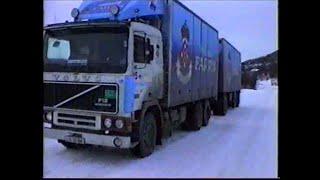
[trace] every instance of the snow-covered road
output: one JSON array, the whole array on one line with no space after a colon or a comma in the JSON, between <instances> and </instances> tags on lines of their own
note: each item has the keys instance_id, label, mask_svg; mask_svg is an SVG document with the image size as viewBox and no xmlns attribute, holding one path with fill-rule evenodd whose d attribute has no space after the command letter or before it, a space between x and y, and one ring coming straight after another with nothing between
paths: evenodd
<instances>
[{"instance_id":1,"label":"snow-covered road","mask_svg":"<svg viewBox=\"0 0 320 180\"><path fill-rule=\"evenodd\" d=\"M105 148L93 148L82 150L68 150L54 140L44 138L44 177L152 177L227 177L277 177L277 108L277 101L278 91L277 87L272 87L268 86L257 90L242 90L240 107L236 109L230 109L227 115L223 117L214 116L211 120L209 125L197 132L190 132L176 131L172 137L165 141L164 145L158 146L152 155L143 159L139 159L132 156L128 150L120 150Z\"/></svg>"}]
</instances>

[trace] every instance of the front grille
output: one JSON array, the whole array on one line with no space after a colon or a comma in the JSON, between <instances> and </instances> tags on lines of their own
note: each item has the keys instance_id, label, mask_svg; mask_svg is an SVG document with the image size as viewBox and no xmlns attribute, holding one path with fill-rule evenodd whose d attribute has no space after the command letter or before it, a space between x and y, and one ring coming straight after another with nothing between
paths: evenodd
<instances>
[{"instance_id":1,"label":"front grille","mask_svg":"<svg viewBox=\"0 0 320 180\"><path fill-rule=\"evenodd\" d=\"M88 111L95 111L112 113L114 114L118 112L119 90L117 84L102 84L101 86L88 92L65 103L60 105L56 108L71 109L81 110ZM44 106L49 107L53 107L95 86L97 85L79 84L70 84L50 83L44 82ZM109 91L115 92L115 97L108 99L107 103L100 103L98 99L105 99L105 98Z\"/></svg>"},{"instance_id":2,"label":"front grille","mask_svg":"<svg viewBox=\"0 0 320 180\"><path fill-rule=\"evenodd\" d=\"M58 111L54 112L54 124L60 126L76 128L87 129L96 130L100 130L101 128L101 115L97 114L90 114L82 112L64 111Z\"/></svg>"},{"instance_id":3,"label":"front grille","mask_svg":"<svg viewBox=\"0 0 320 180\"><path fill-rule=\"evenodd\" d=\"M94 86L95 85L79 84L69 84L51 83L43 83L44 86L43 91L44 96L43 100L44 102L44 106L52 107L65 100L82 92Z\"/></svg>"}]
</instances>

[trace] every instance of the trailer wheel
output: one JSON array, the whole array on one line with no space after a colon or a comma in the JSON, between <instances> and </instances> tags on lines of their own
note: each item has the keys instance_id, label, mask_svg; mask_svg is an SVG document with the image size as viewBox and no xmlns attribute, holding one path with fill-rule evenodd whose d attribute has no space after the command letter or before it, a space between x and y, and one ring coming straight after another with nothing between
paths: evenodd
<instances>
[{"instance_id":1,"label":"trailer wheel","mask_svg":"<svg viewBox=\"0 0 320 180\"><path fill-rule=\"evenodd\" d=\"M217 102L215 103L217 103L215 107L217 108L214 108L215 114L224 116L225 115L226 115L228 108L228 98L226 94L224 94L220 97L219 97Z\"/></svg>"},{"instance_id":2,"label":"trailer wheel","mask_svg":"<svg viewBox=\"0 0 320 180\"><path fill-rule=\"evenodd\" d=\"M228 107L232 107L233 101L233 93L228 93L227 98L228 104L227 102Z\"/></svg>"},{"instance_id":3,"label":"trailer wheel","mask_svg":"<svg viewBox=\"0 0 320 180\"><path fill-rule=\"evenodd\" d=\"M196 131L200 130L201 126L202 128L203 118L203 106L201 102L197 102L195 105L190 108L189 107L188 114L186 124L185 124L187 129L189 130Z\"/></svg>"},{"instance_id":4,"label":"trailer wheel","mask_svg":"<svg viewBox=\"0 0 320 180\"><path fill-rule=\"evenodd\" d=\"M222 115L226 115L226 114L228 110L227 96L224 96L223 103L223 110Z\"/></svg>"},{"instance_id":5,"label":"trailer wheel","mask_svg":"<svg viewBox=\"0 0 320 180\"><path fill-rule=\"evenodd\" d=\"M152 112L147 112L147 113L144 118L145 119L140 120L139 125L139 144L132 148L131 151L135 156L142 158L146 157L152 154L155 148L156 144L156 137L157 133L156 120L154 114L150 113Z\"/></svg>"},{"instance_id":6,"label":"trailer wheel","mask_svg":"<svg viewBox=\"0 0 320 180\"><path fill-rule=\"evenodd\" d=\"M237 96L236 103L236 107L239 107L240 101L240 92L238 91L236 92Z\"/></svg>"},{"instance_id":7,"label":"trailer wheel","mask_svg":"<svg viewBox=\"0 0 320 180\"><path fill-rule=\"evenodd\" d=\"M233 92L232 94L232 98L231 107L234 108L236 107L238 97L237 99L237 92Z\"/></svg>"},{"instance_id":8,"label":"trailer wheel","mask_svg":"<svg viewBox=\"0 0 320 180\"><path fill-rule=\"evenodd\" d=\"M209 122L211 115L211 110L210 106L208 102L205 102L204 109L203 117L203 121L202 125L205 126L207 126Z\"/></svg>"}]
</instances>

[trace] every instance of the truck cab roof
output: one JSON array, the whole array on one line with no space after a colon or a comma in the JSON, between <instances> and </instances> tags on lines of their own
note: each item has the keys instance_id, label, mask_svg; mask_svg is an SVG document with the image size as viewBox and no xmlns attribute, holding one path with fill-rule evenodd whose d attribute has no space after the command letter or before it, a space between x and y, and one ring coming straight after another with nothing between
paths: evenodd
<instances>
[{"instance_id":1,"label":"truck cab roof","mask_svg":"<svg viewBox=\"0 0 320 180\"><path fill-rule=\"evenodd\" d=\"M83 1L79 8L75 9L77 16L77 21L89 20L106 19L122 21L129 19L137 18L142 17L147 17L149 16L153 18L158 15L164 15L164 8L165 2L162 0L158 1L150 0L100 0L98 1Z\"/></svg>"},{"instance_id":2,"label":"truck cab roof","mask_svg":"<svg viewBox=\"0 0 320 180\"><path fill-rule=\"evenodd\" d=\"M116 27L125 26L130 24L130 22L115 22L97 21L84 21L82 22L69 22L61 23L51 24L44 27L45 30L55 29L66 28L71 27L69 28L82 27L95 26L112 27Z\"/></svg>"}]
</instances>

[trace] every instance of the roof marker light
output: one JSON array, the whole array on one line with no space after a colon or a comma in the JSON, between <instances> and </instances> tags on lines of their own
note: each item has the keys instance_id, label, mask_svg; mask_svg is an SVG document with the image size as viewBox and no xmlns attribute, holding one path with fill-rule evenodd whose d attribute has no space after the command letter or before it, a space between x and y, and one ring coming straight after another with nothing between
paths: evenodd
<instances>
[{"instance_id":1,"label":"roof marker light","mask_svg":"<svg viewBox=\"0 0 320 180\"><path fill-rule=\"evenodd\" d=\"M79 14L79 10L77 8L73 8L71 12L71 16L74 18L77 18Z\"/></svg>"},{"instance_id":2,"label":"roof marker light","mask_svg":"<svg viewBox=\"0 0 320 180\"><path fill-rule=\"evenodd\" d=\"M110 6L110 9L109 9L112 14L116 16L117 15L119 14L120 10L119 6L115 5Z\"/></svg>"}]
</instances>

